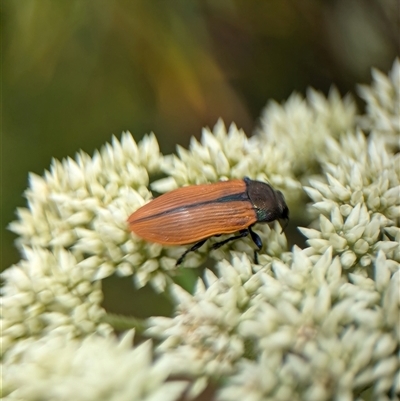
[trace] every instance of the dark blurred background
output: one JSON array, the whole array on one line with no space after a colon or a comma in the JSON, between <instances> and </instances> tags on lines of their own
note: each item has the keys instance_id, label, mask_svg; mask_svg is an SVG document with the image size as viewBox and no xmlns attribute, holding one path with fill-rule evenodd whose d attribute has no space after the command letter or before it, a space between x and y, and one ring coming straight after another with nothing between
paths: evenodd
<instances>
[{"instance_id":1,"label":"dark blurred background","mask_svg":"<svg viewBox=\"0 0 400 401\"><path fill-rule=\"evenodd\" d=\"M199 137L203 126L213 126L220 116L228 125L233 121L250 135L257 123L261 110L271 98L282 101L294 91L304 93L309 85L326 93L334 82L342 94L355 90L355 83L369 83L371 65L388 72L399 49L399 2L395 0L334 0L330 1L304 0L219 0L215 1L115 0L3 0L1 14L2 42L2 122L1 126L2 176L1 190L2 236L1 262L4 269L20 259L13 245L14 236L4 228L14 217L16 207L26 205L22 194L27 185L28 172L42 173L49 166L51 159L72 156L80 149L90 153L126 129L139 140L150 131L155 131L164 153L173 152L177 143L187 147L191 135Z\"/></svg>"}]
</instances>

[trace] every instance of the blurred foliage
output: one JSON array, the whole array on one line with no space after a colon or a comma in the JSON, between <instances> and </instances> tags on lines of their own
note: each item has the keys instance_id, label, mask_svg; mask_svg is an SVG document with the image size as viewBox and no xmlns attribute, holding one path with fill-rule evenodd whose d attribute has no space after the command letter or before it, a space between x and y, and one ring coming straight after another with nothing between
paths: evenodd
<instances>
[{"instance_id":1,"label":"blurred foliage","mask_svg":"<svg viewBox=\"0 0 400 401\"><path fill-rule=\"evenodd\" d=\"M123 130L131 131L138 141L146 132L155 131L164 153L173 152L177 143L187 146L191 135L199 137L203 126L213 126L219 116L229 125L233 120L250 135L262 110L268 99L285 100L293 90L304 92L309 85L326 93L333 82L343 94L354 89L356 82L370 82L371 65L387 72L399 50L398 0L328 0L261 0L255 1L233 0L207 1L83 0L4 0L2 4L2 131L1 135L2 163L2 269L17 261L20 257L12 244L14 236L4 228L14 217L14 209L25 204L21 194L27 186L28 171L40 174L49 166L52 157L61 158L74 155L79 148L91 153L109 140L112 134L119 136Z\"/></svg>"}]
</instances>

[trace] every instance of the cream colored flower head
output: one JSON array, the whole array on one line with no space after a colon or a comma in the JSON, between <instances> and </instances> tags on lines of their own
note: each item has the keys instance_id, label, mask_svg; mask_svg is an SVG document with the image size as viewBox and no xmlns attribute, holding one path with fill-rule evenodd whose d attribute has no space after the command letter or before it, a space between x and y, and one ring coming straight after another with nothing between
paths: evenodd
<instances>
[{"instance_id":1,"label":"cream colored flower head","mask_svg":"<svg viewBox=\"0 0 400 401\"><path fill-rule=\"evenodd\" d=\"M295 93L283 106L271 101L262 115L261 126L250 139L232 123L228 129L221 120L211 129L204 129L201 141L193 139L188 150L178 147L176 155L161 155L155 135L150 134L137 144L130 133L123 134L120 141L115 138L92 156L79 152L75 160L54 161L42 177L32 174L26 194L27 207L18 210L18 220L10 224L21 253L21 261L3 272L1 335L7 399L95 399L144 400L176 400L187 387L186 383L172 382L175 374L191 381L190 395L197 395L211 380L217 391L215 396L219 401L312 400L361 400L370 391L376 401L394 401L400 392L399 356L400 340L400 158L393 140L400 136L396 116L399 102L399 64L397 60L388 76L374 71L373 85L360 90L367 103L367 113L357 117L356 103L348 96L342 98L334 88L327 98L312 89L305 98ZM266 182L285 193L293 226L301 220L309 227L299 229L306 238L307 247L292 246L293 230L287 240L279 224L253 226L264 242L256 265L253 258L254 247L247 237L212 251L213 238L197 251L188 254L183 267L199 267L209 255L208 266L191 294L176 283L177 261L188 246L164 246L147 242L129 231L127 218L155 195L183 186L245 177ZM102 307L101 279L114 274L133 277L136 288L149 284L159 292L171 292L174 311L171 317L153 317L145 321L146 335L156 342L156 356L149 341L134 349L131 344L121 347L110 335L114 328L105 322L110 315ZM306 195L310 206L306 212Z\"/></svg>"},{"instance_id":2,"label":"cream colored flower head","mask_svg":"<svg viewBox=\"0 0 400 401\"><path fill-rule=\"evenodd\" d=\"M107 401L178 401L189 384L182 380L168 380L171 371L169 357L163 357L153 361L152 344L148 341L134 348L132 346L133 332L126 333L120 341L112 337L104 338L93 335L81 340L65 338L52 332L38 341L24 341L9 354L4 362L4 373L2 377L2 394L7 400L44 401L56 400L61 401L84 401L88 400Z\"/></svg>"}]
</instances>

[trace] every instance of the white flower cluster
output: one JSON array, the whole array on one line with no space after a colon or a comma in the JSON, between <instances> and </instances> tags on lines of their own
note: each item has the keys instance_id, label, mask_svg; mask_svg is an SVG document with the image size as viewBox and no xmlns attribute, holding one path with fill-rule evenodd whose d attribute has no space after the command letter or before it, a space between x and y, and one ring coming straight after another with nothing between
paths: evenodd
<instances>
[{"instance_id":1,"label":"white flower cluster","mask_svg":"<svg viewBox=\"0 0 400 401\"><path fill-rule=\"evenodd\" d=\"M302 251L295 247L292 254L281 252L277 259L261 257L263 267L255 270L244 256L235 255L230 265L226 260L220 263L218 278L207 270L204 281L199 280L193 296L176 287L172 290L178 304L174 318L151 318L148 334L163 340L157 351L176 357L176 372L190 374L194 377L223 378L228 381L219 394L219 399L224 401L243 400L355 400L366 389L372 389L374 400L396 400L400 390L400 359L398 353L400 341L400 225L400 157L385 146L385 140L373 134L369 139L355 126L355 110L351 99L346 99L349 109L341 108L344 119L334 113L325 112L328 102L318 102L314 92L314 101L308 104L295 95L282 107L274 103L266 110L268 131L278 149L286 153L293 164L293 172L310 183L305 189L312 200L312 214L318 218L313 229L301 229L308 239L309 247ZM336 126L328 123L331 115L336 117ZM314 162L325 175L317 175ZM334 91L331 99L340 100Z\"/></svg>"},{"instance_id":2,"label":"white flower cluster","mask_svg":"<svg viewBox=\"0 0 400 401\"><path fill-rule=\"evenodd\" d=\"M325 151L325 143L327 138L338 137L345 132L354 128L356 110L356 106L350 95L341 100L339 92L333 88L327 98L317 91L310 89L306 100L295 92L282 106L275 101L271 101L262 113L260 130L258 134L262 140L272 146L275 152L280 151L282 160L290 162L291 170L297 177L306 176L318 172L318 156Z\"/></svg>"},{"instance_id":3,"label":"white flower cluster","mask_svg":"<svg viewBox=\"0 0 400 401\"><path fill-rule=\"evenodd\" d=\"M399 247L400 235L400 154L394 154L385 147L384 139L373 136L368 140L360 130L356 135L349 134L342 137L339 141L332 139L327 142L327 154L321 162L326 176L326 182L316 179L309 179L310 186L304 188L312 200L313 213L320 216L317 225L318 229L300 229L307 238L310 246L309 253L322 254L328 247L332 246L335 254L341 255L341 262L344 269L355 267L362 270L371 265L371 261L380 249L391 259L400 262L400 251Z\"/></svg>"},{"instance_id":4,"label":"white flower cluster","mask_svg":"<svg viewBox=\"0 0 400 401\"><path fill-rule=\"evenodd\" d=\"M172 294L175 300L177 314L174 318L160 317L149 318L149 327L147 334L153 337L165 339L158 348L159 352L165 353L175 357L175 374L189 374L200 377L204 375L215 378L232 373L236 362L245 354L245 340L237 330L242 321L248 319L245 312L248 307L249 300L261 283L259 274L254 274L249 259L244 253L233 255L232 265L226 259L218 264L219 273L218 278L211 270L206 270L204 280L198 279L194 295L190 294L177 285L171 287Z\"/></svg>"},{"instance_id":5,"label":"white flower cluster","mask_svg":"<svg viewBox=\"0 0 400 401\"><path fill-rule=\"evenodd\" d=\"M18 220L9 226L17 235L23 259L3 273L1 334L4 366L3 394L8 399L91 399L176 400L186 388L186 383L170 382L170 375L187 375L196 383L188 392L198 393L211 378L223 389L218 393L219 401L363 400L365 389L372 391L374 401L396 401L400 392L400 221L400 157L397 151L399 137L399 87L400 61L396 61L389 78L375 71L373 87L360 89L367 104L367 115L356 118L355 102L349 97L342 99L334 89L327 98L311 89L306 100L295 94L283 106L270 102L263 115L261 131L249 139L234 124L227 130L220 120L212 130L205 129L200 143L193 138L189 150L178 148L178 155L161 156L154 134L146 137L137 145L129 133L112 141L91 157L81 151L74 160L55 161L42 178L32 174L26 195L29 206L18 210ZM305 217L300 181L311 200L312 228L301 228L309 248L289 251L279 223L254 227L264 242L258 265L251 264L254 247L247 238L210 252L211 257L219 261L217 275L206 269L204 280L199 279L193 296L172 281L175 265L186 247L169 247L148 243L128 231L127 217L152 197L149 188L163 193L179 186L244 177L269 182L284 192L293 218ZM147 335L161 340L156 361L151 361L150 342L132 350L131 344L120 347L107 337L112 329L105 323L100 280L114 273L133 276L138 287L150 283L160 292L170 287L177 307L173 318L150 318ZM210 249L208 244L185 259L185 267L199 266Z\"/></svg>"},{"instance_id":6,"label":"white flower cluster","mask_svg":"<svg viewBox=\"0 0 400 401\"><path fill-rule=\"evenodd\" d=\"M199 279L193 296L176 286L172 289L177 303L177 315L173 318L160 317L151 319L148 334L164 339L157 351L175 358L174 372L178 374L186 373L198 377L206 376L215 380L219 377L228 377L226 386L221 391L218 399L225 401L299 400L322 401L334 399L353 400L354 394L360 394L365 388L374 387L374 400L387 400L386 394L400 392L399 359L395 352L399 342L400 272L392 273L393 264L388 262L383 251L379 252L374 265L375 280L352 274L347 281L343 275L340 259L332 256L331 247L315 262L296 246L293 251L293 262L286 264L277 259L256 271L244 254L233 255L231 263L224 261L218 265L218 276L206 270L204 281Z\"/></svg>"},{"instance_id":7,"label":"white flower cluster","mask_svg":"<svg viewBox=\"0 0 400 401\"><path fill-rule=\"evenodd\" d=\"M25 339L39 338L48 333L58 333L70 338L83 337L94 332L104 335L112 331L111 327L101 321L106 312L100 305L103 298L100 281L93 281L93 276L95 272L83 263L78 263L75 257L67 251L62 249L57 250L54 254L44 249L38 248L34 249L24 248L25 258L15 265L4 271L2 277L6 284L2 289L1 308L2 323L1 338L1 354L5 353L19 342Z\"/></svg>"},{"instance_id":8,"label":"white flower cluster","mask_svg":"<svg viewBox=\"0 0 400 401\"><path fill-rule=\"evenodd\" d=\"M61 162L54 160L50 170L42 177L31 174L30 179L30 187L26 192L28 208L18 209L19 220L10 224L10 229L19 235L17 242L19 246L40 247L50 249L61 247L70 250L79 261L85 260L85 269L96 269L92 279L101 279L116 272L121 275L130 275L134 273L137 286L144 286L150 279L159 292L165 288L169 270L175 267L176 260L181 254L180 250L175 248L164 248L157 244L149 244L134 236L128 230L127 217L153 196L148 189L149 181L149 174L159 173L163 158L154 135L147 136L137 145L130 134L125 133L120 143L116 138L91 157L81 151L77 156L76 161L68 159Z\"/></svg>"},{"instance_id":9,"label":"white flower cluster","mask_svg":"<svg viewBox=\"0 0 400 401\"><path fill-rule=\"evenodd\" d=\"M367 85L359 85L359 93L366 103L366 115L360 117L360 123L363 128L369 131L373 127L374 132L373 134L385 139L386 143L395 150L400 150L400 59L396 59L391 70L387 75L376 69L372 70L373 81L371 86Z\"/></svg>"},{"instance_id":10,"label":"white flower cluster","mask_svg":"<svg viewBox=\"0 0 400 401\"><path fill-rule=\"evenodd\" d=\"M93 400L100 401L178 401L187 387L187 382L175 380L167 380L170 372L168 357L164 357L154 362L152 354L152 343L148 341L132 349L133 332L129 332L122 340L118 341L111 337L103 338L94 335L82 340L69 340L54 333L48 335L39 340L22 343L8 355L3 363L2 394L4 400L33 401L68 401L72 400L81 401Z\"/></svg>"}]
</instances>

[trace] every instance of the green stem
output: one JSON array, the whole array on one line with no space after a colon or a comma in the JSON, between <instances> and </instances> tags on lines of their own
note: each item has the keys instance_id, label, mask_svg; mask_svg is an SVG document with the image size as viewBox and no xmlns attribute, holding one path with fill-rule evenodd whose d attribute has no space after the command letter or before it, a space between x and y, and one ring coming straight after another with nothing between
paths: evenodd
<instances>
[{"instance_id":1,"label":"green stem","mask_svg":"<svg viewBox=\"0 0 400 401\"><path fill-rule=\"evenodd\" d=\"M108 313L103 317L102 321L109 324L117 331L123 331L128 330L134 328L137 334L142 334L147 327L144 319L140 319L133 317L115 314Z\"/></svg>"}]
</instances>

